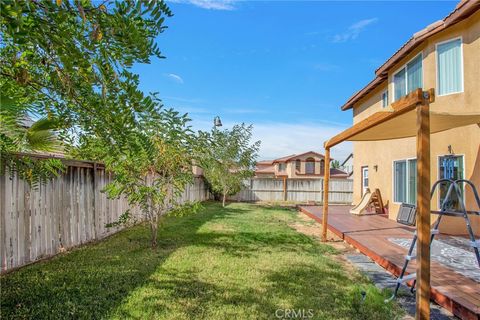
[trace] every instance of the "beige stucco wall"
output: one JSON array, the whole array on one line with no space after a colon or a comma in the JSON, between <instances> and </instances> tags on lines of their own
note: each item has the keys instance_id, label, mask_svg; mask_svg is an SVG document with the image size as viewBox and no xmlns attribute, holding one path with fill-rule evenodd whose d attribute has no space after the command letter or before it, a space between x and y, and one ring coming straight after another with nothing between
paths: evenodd
<instances>
[{"instance_id":1,"label":"beige stucco wall","mask_svg":"<svg viewBox=\"0 0 480 320\"><path fill-rule=\"evenodd\" d=\"M297 179L306 178L312 178L312 175L301 174L305 172L306 162L307 158L313 158L315 161L315 170L314 174L317 175L324 174L321 171L321 161L323 161L323 157L319 156L314 153L308 153L303 155L300 155L286 162L286 169L283 173L278 170L279 166L279 163L276 163L274 167L275 169L275 175L286 175L290 178L299 178ZM297 174L296 168L295 164L297 159L301 160L301 165L300 174Z\"/></svg>"},{"instance_id":2,"label":"beige stucco wall","mask_svg":"<svg viewBox=\"0 0 480 320\"><path fill-rule=\"evenodd\" d=\"M407 62L421 52L423 56L423 85L425 89L436 88L436 57L435 44L447 40L461 36L463 40L464 81L464 92L442 96L437 96L431 106L432 110L455 112L480 112L480 11L466 20L434 36L425 44L400 62L397 67L389 72L388 83L390 103L392 102L393 92L392 75ZM385 203L389 202L389 217L395 219L398 212L399 204L393 203L393 161L410 158L415 158L415 138L409 138L388 141L366 142L353 142L354 156L354 204L358 203L361 198L361 166L369 166L369 189L379 188ZM438 156L448 154L448 147L450 144L455 154L464 155L464 169L465 177L473 182L480 190L480 128L476 125L459 128L436 134L431 137L431 169L432 183L438 178ZM382 109L381 100L381 94L388 85L385 83L356 104L353 111L355 123ZM446 217L441 226L441 232L456 234L462 234L466 233L464 219ZM480 236L480 217L474 217L471 222L476 233ZM476 207L473 200L473 195L467 191L466 196L467 207ZM432 208L437 208L438 200L436 196L432 201ZM374 165L378 165L378 170L374 171ZM437 216L432 216L432 220Z\"/></svg>"}]
</instances>

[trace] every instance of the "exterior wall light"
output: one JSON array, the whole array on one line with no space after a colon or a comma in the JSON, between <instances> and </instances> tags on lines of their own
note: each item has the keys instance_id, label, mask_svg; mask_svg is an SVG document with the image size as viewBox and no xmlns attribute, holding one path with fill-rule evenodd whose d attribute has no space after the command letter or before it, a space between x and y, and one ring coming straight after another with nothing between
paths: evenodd
<instances>
[{"instance_id":1,"label":"exterior wall light","mask_svg":"<svg viewBox=\"0 0 480 320\"><path fill-rule=\"evenodd\" d=\"M221 127L222 125L222 124L221 120L219 116L215 116L217 117L214 117L214 126L217 127Z\"/></svg>"}]
</instances>

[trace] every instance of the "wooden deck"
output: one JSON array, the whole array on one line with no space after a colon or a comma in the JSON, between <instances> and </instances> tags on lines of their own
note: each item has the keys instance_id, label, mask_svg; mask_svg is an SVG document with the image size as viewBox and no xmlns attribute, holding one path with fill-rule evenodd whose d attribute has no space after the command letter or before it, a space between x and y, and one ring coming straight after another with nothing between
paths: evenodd
<instances>
[{"instance_id":1,"label":"wooden deck","mask_svg":"<svg viewBox=\"0 0 480 320\"><path fill-rule=\"evenodd\" d=\"M413 238L414 228L405 226L387 218L382 215L371 215L357 216L349 214L350 206L329 206L329 212L328 229L355 247L361 252L371 258L377 263L396 276L400 274L407 250L391 242L388 238ZM462 319L480 319L480 284L473 280L453 271L444 265L431 260L431 296L434 301ZM303 206L299 209L307 215L321 223L322 219L322 206ZM407 272L415 272L415 261L411 261Z\"/></svg>"}]
</instances>

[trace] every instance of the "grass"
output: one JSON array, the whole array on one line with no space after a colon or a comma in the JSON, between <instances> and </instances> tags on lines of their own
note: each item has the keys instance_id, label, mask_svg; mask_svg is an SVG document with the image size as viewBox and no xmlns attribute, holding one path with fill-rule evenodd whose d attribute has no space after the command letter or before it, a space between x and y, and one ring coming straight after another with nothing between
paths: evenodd
<instances>
[{"instance_id":1,"label":"grass","mask_svg":"<svg viewBox=\"0 0 480 320\"><path fill-rule=\"evenodd\" d=\"M383 303L387 293L381 293L362 276L345 268L335 257L336 253L333 248L293 229L292 224L304 223L295 211L272 207L262 207L246 204L231 204L225 209L215 203L208 203L204 211L193 216L166 219L159 231L159 244L156 250L149 249L149 230L143 225L129 228L97 244L86 246L58 256L48 261L37 263L1 277L1 318L6 319L16 318L85 319L274 319L278 309L302 310L307 317L313 313L313 319L392 319L400 312L396 305ZM361 299L361 290L367 291L366 300ZM284 311L278 311L277 315L284 315Z\"/></svg>"}]
</instances>

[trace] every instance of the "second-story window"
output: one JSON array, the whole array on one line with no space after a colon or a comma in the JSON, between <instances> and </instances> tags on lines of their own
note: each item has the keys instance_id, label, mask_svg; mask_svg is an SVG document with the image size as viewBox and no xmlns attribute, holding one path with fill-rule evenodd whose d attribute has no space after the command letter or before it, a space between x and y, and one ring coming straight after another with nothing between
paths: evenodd
<instances>
[{"instance_id":1,"label":"second-story window","mask_svg":"<svg viewBox=\"0 0 480 320\"><path fill-rule=\"evenodd\" d=\"M423 87L422 64L422 55L420 54L408 63L401 69L395 73L393 77L394 87L394 99L395 101L415 90Z\"/></svg>"},{"instance_id":2,"label":"second-story window","mask_svg":"<svg viewBox=\"0 0 480 320\"><path fill-rule=\"evenodd\" d=\"M437 44L437 89L439 95L446 95L446 94L462 92L463 88L462 52L461 47L462 39L456 39L450 41Z\"/></svg>"},{"instance_id":3,"label":"second-story window","mask_svg":"<svg viewBox=\"0 0 480 320\"><path fill-rule=\"evenodd\" d=\"M382 106L383 108L387 107L389 103L388 102L388 90L385 90L382 94Z\"/></svg>"},{"instance_id":4,"label":"second-story window","mask_svg":"<svg viewBox=\"0 0 480 320\"><path fill-rule=\"evenodd\" d=\"M279 172L283 172L286 171L286 163L279 163L278 166L278 170Z\"/></svg>"},{"instance_id":5,"label":"second-story window","mask_svg":"<svg viewBox=\"0 0 480 320\"><path fill-rule=\"evenodd\" d=\"M296 171L300 172L301 170L301 160L299 159L297 159L295 163L295 165Z\"/></svg>"}]
</instances>

